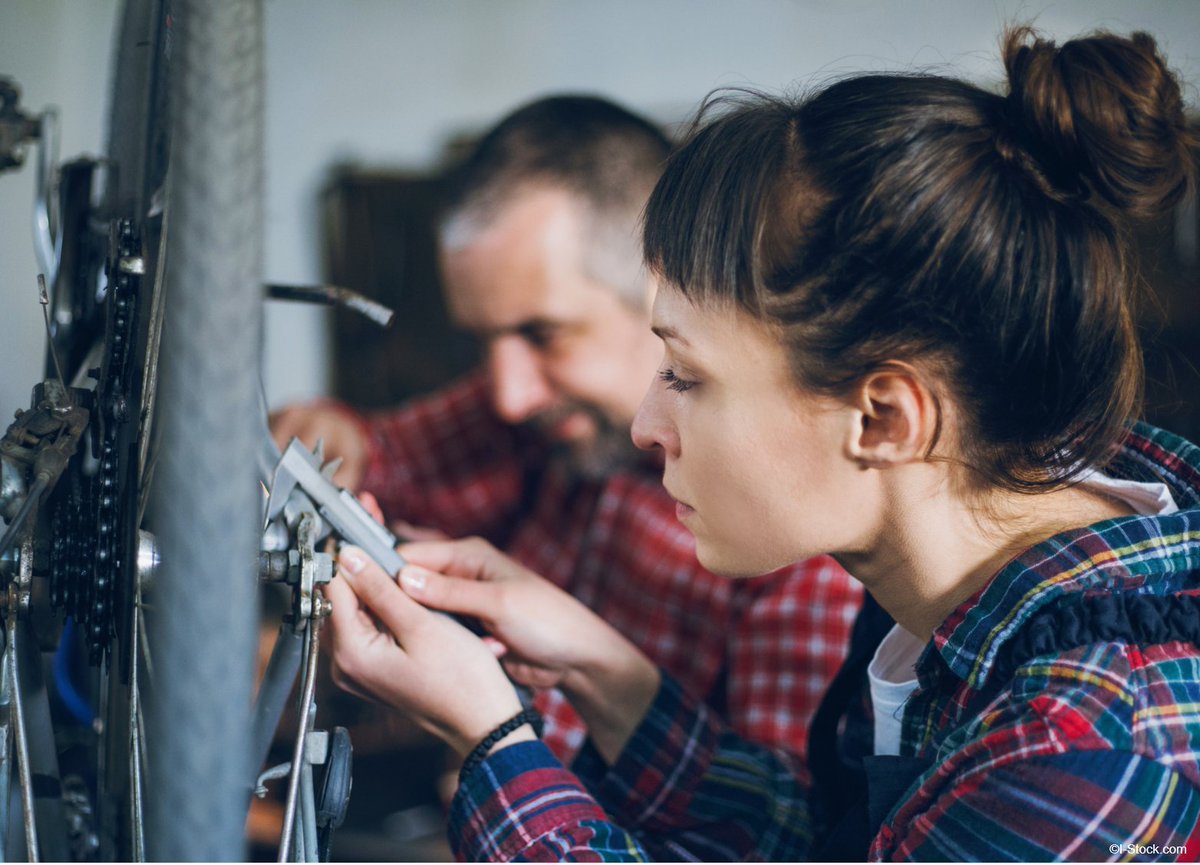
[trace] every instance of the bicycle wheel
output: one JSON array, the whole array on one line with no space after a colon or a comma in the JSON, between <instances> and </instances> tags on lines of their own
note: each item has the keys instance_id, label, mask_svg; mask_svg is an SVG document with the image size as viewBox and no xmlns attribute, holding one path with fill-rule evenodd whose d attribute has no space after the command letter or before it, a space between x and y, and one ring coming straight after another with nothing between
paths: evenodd
<instances>
[{"instance_id":1,"label":"bicycle wheel","mask_svg":"<svg viewBox=\"0 0 1200 865\"><path fill-rule=\"evenodd\" d=\"M175 4L169 99L172 126L167 201L166 309L161 350L157 424L160 443L151 492L149 519L161 556L148 625L154 689L148 696L148 854L155 860L234 860L244 858L244 825L252 775L250 737L258 594L256 559L261 533L261 495L256 483L259 347L261 339L262 13L259 0L184 0Z\"/></svg>"}]
</instances>

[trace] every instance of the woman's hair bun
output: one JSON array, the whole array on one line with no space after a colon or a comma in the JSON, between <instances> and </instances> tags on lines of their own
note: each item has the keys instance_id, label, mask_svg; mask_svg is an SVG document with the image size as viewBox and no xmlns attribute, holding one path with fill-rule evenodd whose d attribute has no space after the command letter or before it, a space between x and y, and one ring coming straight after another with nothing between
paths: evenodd
<instances>
[{"instance_id":1,"label":"woman's hair bun","mask_svg":"<svg viewBox=\"0 0 1200 865\"><path fill-rule=\"evenodd\" d=\"M1154 38L1141 32L1124 37L1102 32L1058 44L1039 38L1030 27L1019 27L1006 33L1003 55L1009 81L1009 119L1017 143L1050 192L1087 198L1097 194L1109 205L1136 217L1149 217L1177 203L1195 183L1198 135L1188 128L1179 84L1159 53Z\"/></svg>"}]
</instances>

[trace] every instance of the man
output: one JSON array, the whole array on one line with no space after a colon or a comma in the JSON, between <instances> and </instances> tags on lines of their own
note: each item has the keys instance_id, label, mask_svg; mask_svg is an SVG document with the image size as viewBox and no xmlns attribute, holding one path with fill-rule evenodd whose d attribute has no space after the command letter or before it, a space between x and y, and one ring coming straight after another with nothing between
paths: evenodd
<instances>
[{"instance_id":1,"label":"man","mask_svg":"<svg viewBox=\"0 0 1200 865\"><path fill-rule=\"evenodd\" d=\"M803 757L810 718L844 655L862 589L829 559L811 560L765 577L734 583L716 577L697 564L691 536L675 519L675 504L660 486L661 465L631 445L629 424L662 356L659 341L648 328L654 285L641 264L640 214L671 147L656 127L606 100L564 95L535 101L507 117L487 135L453 177L439 228L439 260L452 318L482 339L486 370L391 412L364 417L341 405L290 406L272 420L277 440L324 438L328 455L344 457L342 483L376 494L385 515L456 536L481 534L522 563L578 596L750 739ZM583 742L582 723L556 691L536 697L546 720L544 739L567 762Z\"/></svg>"}]
</instances>

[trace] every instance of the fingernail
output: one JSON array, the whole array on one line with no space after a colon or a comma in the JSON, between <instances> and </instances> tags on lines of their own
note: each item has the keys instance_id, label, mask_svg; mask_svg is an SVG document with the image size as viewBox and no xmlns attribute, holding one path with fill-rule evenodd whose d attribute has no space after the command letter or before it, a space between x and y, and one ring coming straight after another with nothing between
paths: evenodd
<instances>
[{"instance_id":1,"label":"fingernail","mask_svg":"<svg viewBox=\"0 0 1200 865\"><path fill-rule=\"evenodd\" d=\"M340 551L339 558L339 563L347 571L352 574L356 574L362 571L366 564L366 559L364 554L356 548L352 547L345 547Z\"/></svg>"},{"instance_id":2,"label":"fingernail","mask_svg":"<svg viewBox=\"0 0 1200 865\"><path fill-rule=\"evenodd\" d=\"M411 566L405 566L401 572L401 580L405 588L419 591L425 588L426 582L426 574L424 570Z\"/></svg>"}]
</instances>

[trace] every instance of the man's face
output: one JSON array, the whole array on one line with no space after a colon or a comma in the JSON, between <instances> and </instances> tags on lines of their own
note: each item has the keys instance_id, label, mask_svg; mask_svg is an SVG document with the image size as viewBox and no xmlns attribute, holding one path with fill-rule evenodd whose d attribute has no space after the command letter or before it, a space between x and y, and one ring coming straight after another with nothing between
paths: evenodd
<instances>
[{"instance_id":1,"label":"man's face","mask_svg":"<svg viewBox=\"0 0 1200 865\"><path fill-rule=\"evenodd\" d=\"M587 269L587 215L578 200L564 190L543 187L519 194L463 247L441 249L440 259L450 312L456 323L481 337L491 378L492 400L498 415L509 424L531 424L550 440L566 446L577 468L591 475L605 475L635 453L629 440L629 425L658 363L658 342L649 329L649 300L636 310L610 286L599 281Z\"/></svg>"}]
</instances>

